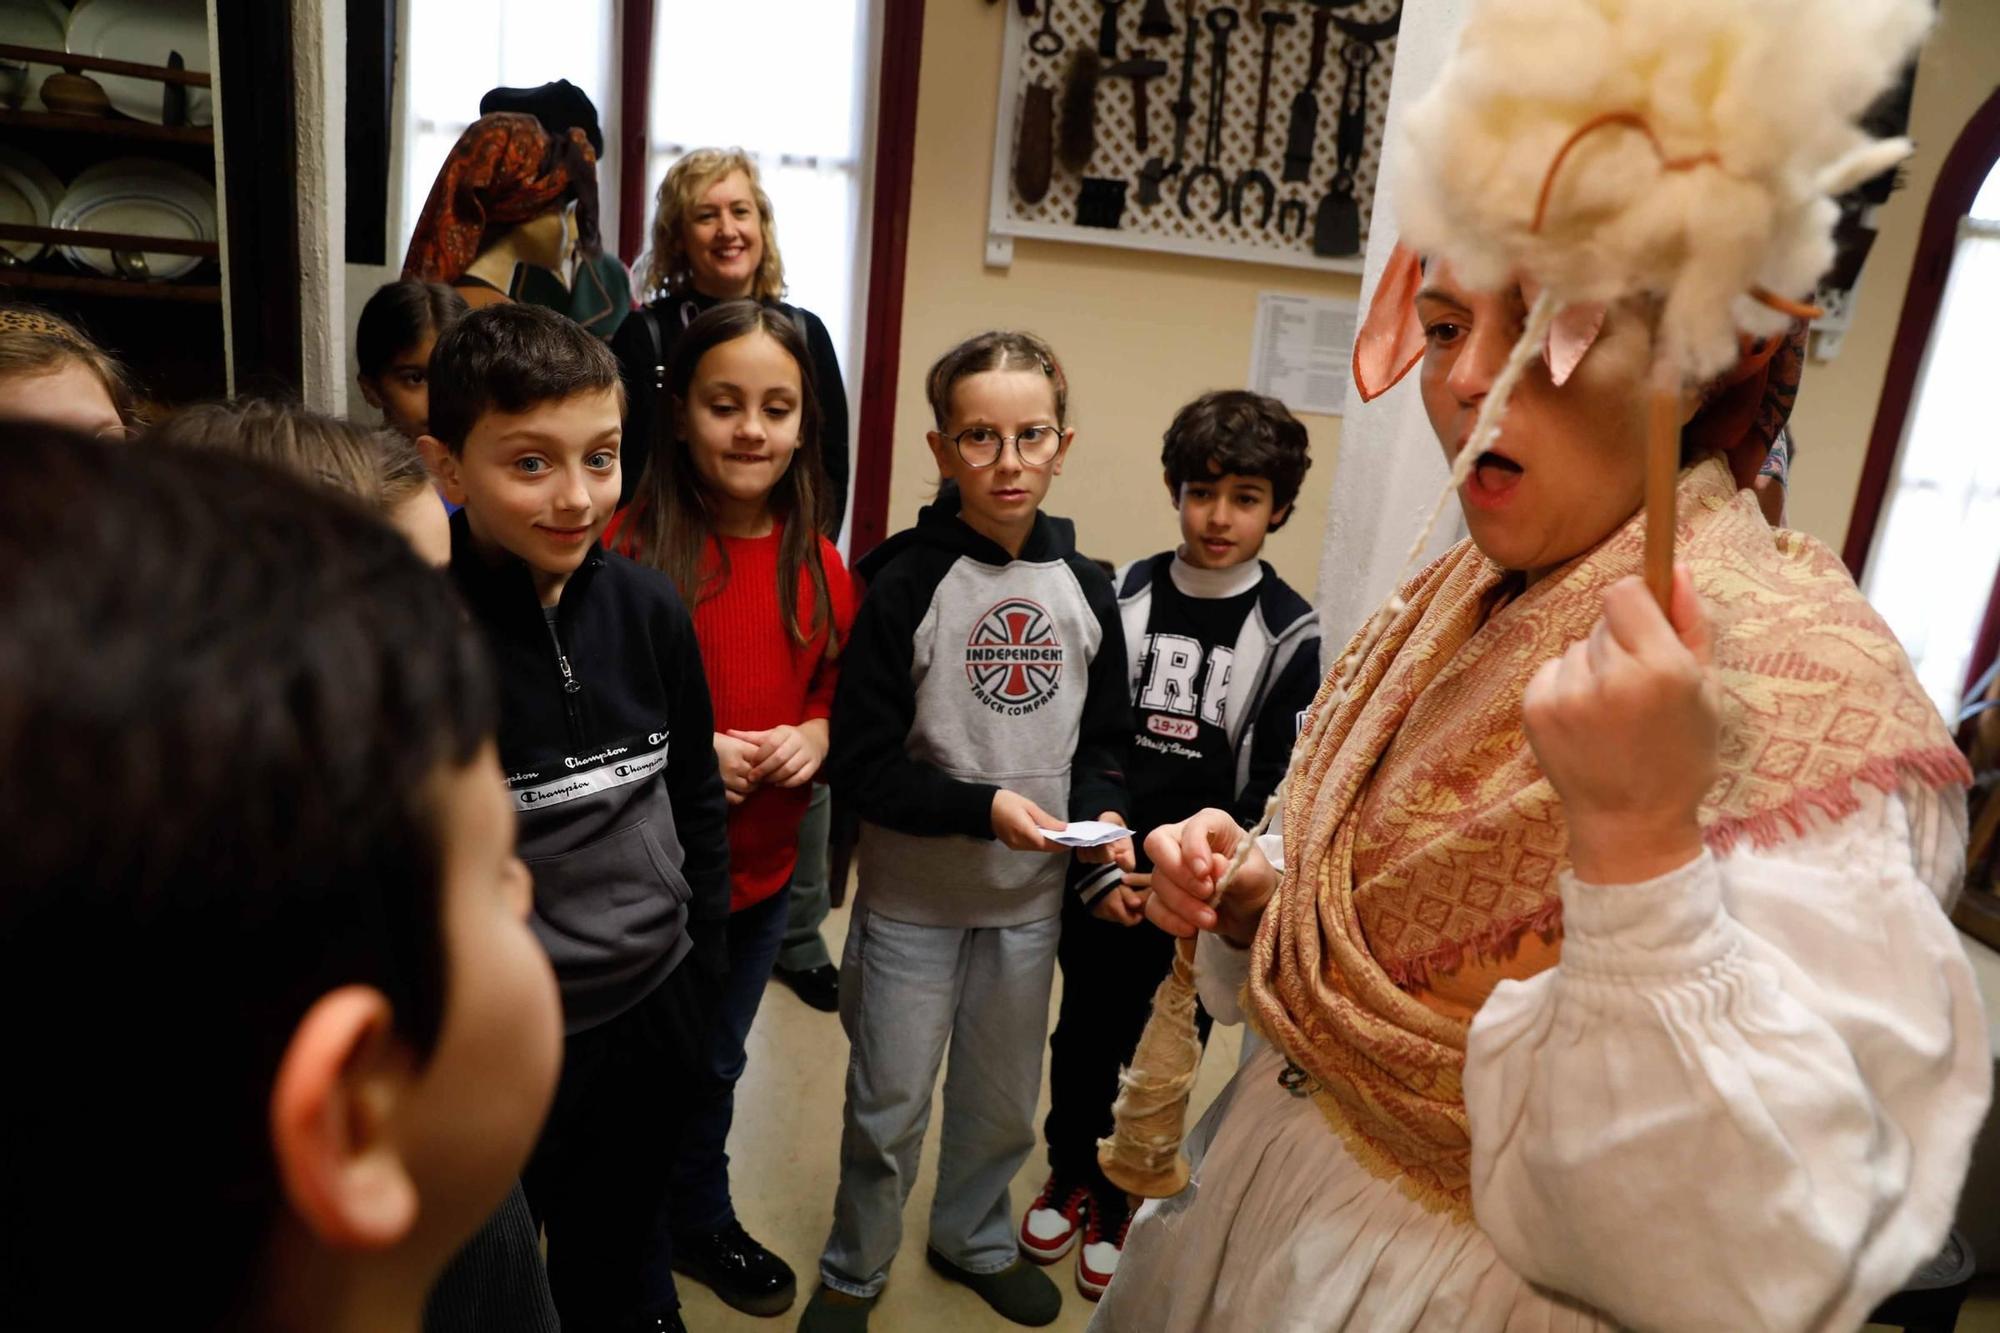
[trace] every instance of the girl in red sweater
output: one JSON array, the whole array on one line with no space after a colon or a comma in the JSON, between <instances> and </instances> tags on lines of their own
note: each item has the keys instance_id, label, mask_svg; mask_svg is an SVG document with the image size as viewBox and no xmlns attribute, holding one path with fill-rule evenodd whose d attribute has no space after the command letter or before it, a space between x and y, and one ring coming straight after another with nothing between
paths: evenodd
<instances>
[{"instance_id":1,"label":"girl in red sweater","mask_svg":"<svg viewBox=\"0 0 2000 1333\"><path fill-rule=\"evenodd\" d=\"M827 746L838 649L854 616L854 599L847 571L823 531L821 507L831 496L820 453L818 410L808 350L796 325L783 311L744 299L716 306L694 319L676 342L670 371L672 439L657 439L635 501L606 540L672 577L691 608L714 703L716 755L730 802L731 916L727 926L730 972L716 1002L710 1080L694 1097L671 1196L672 1263L745 1312L771 1316L790 1306L796 1293L793 1270L745 1232L731 1205L725 1148L747 1036L783 939L800 823Z\"/></svg>"}]
</instances>

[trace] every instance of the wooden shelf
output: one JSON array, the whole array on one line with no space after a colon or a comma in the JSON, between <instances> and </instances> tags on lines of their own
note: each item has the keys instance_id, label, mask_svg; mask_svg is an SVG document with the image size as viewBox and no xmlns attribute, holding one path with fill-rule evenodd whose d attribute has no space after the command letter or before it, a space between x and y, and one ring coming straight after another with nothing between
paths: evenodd
<instances>
[{"instance_id":1,"label":"wooden shelf","mask_svg":"<svg viewBox=\"0 0 2000 1333\"><path fill-rule=\"evenodd\" d=\"M163 281L146 282L44 272L19 268L0 268L0 290L5 288L117 299L162 301L189 304L221 304L221 287L217 284L185 284Z\"/></svg>"},{"instance_id":2,"label":"wooden shelf","mask_svg":"<svg viewBox=\"0 0 2000 1333\"><path fill-rule=\"evenodd\" d=\"M0 223L0 240L39 241L54 245L71 245L112 250L137 251L214 258L219 258L219 244L215 241L146 236L137 234L49 227L24 224Z\"/></svg>"},{"instance_id":3,"label":"wooden shelf","mask_svg":"<svg viewBox=\"0 0 2000 1333\"><path fill-rule=\"evenodd\" d=\"M53 49L0 43L0 60L52 65L71 71L93 71L202 88L211 87L211 76L204 72L116 60Z\"/></svg>"},{"instance_id":4,"label":"wooden shelf","mask_svg":"<svg viewBox=\"0 0 2000 1333\"><path fill-rule=\"evenodd\" d=\"M0 108L0 128L36 129L64 133L76 133L141 142L166 143L212 147L215 142L213 126L166 126L112 115L90 116L43 111Z\"/></svg>"}]
</instances>

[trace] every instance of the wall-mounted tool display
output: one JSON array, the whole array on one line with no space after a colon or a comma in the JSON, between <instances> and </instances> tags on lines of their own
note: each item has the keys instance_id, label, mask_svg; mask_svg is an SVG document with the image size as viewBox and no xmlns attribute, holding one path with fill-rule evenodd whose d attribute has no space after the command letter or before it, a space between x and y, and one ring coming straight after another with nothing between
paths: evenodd
<instances>
[{"instance_id":1,"label":"wall-mounted tool display","mask_svg":"<svg viewBox=\"0 0 2000 1333\"><path fill-rule=\"evenodd\" d=\"M1098 0L1103 9L1098 40L1098 51L1105 60L1116 60L1118 55L1118 13L1125 0Z\"/></svg>"},{"instance_id":2,"label":"wall-mounted tool display","mask_svg":"<svg viewBox=\"0 0 2000 1333\"><path fill-rule=\"evenodd\" d=\"M1301 239L1306 235L1308 210L1304 200L1295 197L1285 199L1281 204L1278 215L1278 231L1281 236L1291 239Z\"/></svg>"},{"instance_id":3,"label":"wall-mounted tool display","mask_svg":"<svg viewBox=\"0 0 2000 1333\"><path fill-rule=\"evenodd\" d=\"M1080 226L1102 229L1116 229L1121 226L1126 204L1127 182L1121 179L1084 178L1079 189L1076 222Z\"/></svg>"},{"instance_id":4,"label":"wall-mounted tool display","mask_svg":"<svg viewBox=\"0 0 2000 1333\"><path fill-rule=\"evenodd\" d=\"M1132 59L1110 66L1104 70L1104 77L1111 79L1123 78L1132 80L1134 124L1133 142L1137 152L1144 156L1149 150L1149 100L1147 86L1151 80L1167 74L1168 66L1164 60Z\"/></svg>"},{"instance_id":5,"label":"wall-mounted tool display","mask_svg":"<svg viewBox=\"0 0 2000 1333\"><path fill-rule=\"evenodd\" d=\"M1358 95L1359 83L1376 56L1373 45L1349 40L1342 46L1341 57L1348 71L1336 136L1338 159L1336 174L1316 210L1314 230L1314 253L1324 256L1350 255L1359 251L1359 217L1352 168L1359 155L1362 121Z\"/></svg>"},{"instance_id":6,"label":"wall-mounted tool display","mask_svg":"<svg viewBox=\"0 0 2000 1333\"><path fill-rule=\"evenodd\" d=\"M997 131L989 211L989 262L1006 263L1010 235L1063 239L1357 272L1376 180L1402 0L1024 0L1026 6L995 4L1006 30L1001 94L1008 122ZM1171 123L1155 120L1164 103Z\"/></svg>"},{"instance_id":7,"label":"wall-mounted tool display","mask_svg":"<svg viewBox=\"0 0 2000 1333\"><path fill-rule=\"evenodd\" d=\"M1081 173L1088 164L1097 147L1096 120L1096 95L1103 65L1096 52L1088 48L1079 48L1073 56L1064 88L1059 129L1058 160L1071 171Z\"/></svg>"},{"instance_id":8,"label":"wall-mounted tool display","mask_svg":"<svg viewBox=\"0 0 2000 1333\"><path fill-rule=\"evenodd\" d=\"M1028 89L1023 101L1015 158L1014 187L1023 201L1030 204L1038 203L1047 196L1052 177L1053 155L1054 89L1046 84L1038 81Z\"/></svg>"},{"instance_id":9,"label":"wall-mounted tool display","mask_svg":"<svg viewBox=\"0 0 2000 1333\"><path fill-rule=\"evenodd\" d=\"M1172 18L1167 0L1147 0L1140 18L1139 34L1142 39L1151 39L1172 36L1177 30Z\"/></svg>"},{"instance_id":10,"label":"wall-mounted tool display","mask_svg":"<svg viewBox=\"0 0 2000 1333\"><path fill-rule=\"evenodd\" d=\"M1240 21L1239 11L1227 5L1218 5L1208 11L1204 22L1212 37L1208 104L1203 159L1197 168L1184 174L1180 188L1179 205L1183 217L1192 217L1191 194L1202 181L1213 180L1219 197L1213 216L1217 221L1228 211L1229 187L1220 167L1223 116L1226 105L1229 37Z\"/></svg>"},{"instance_id":11,"label":"wall-mounted tool display","mask_svg":"<svg viewBox=\"0 0 2000 1333\"><path fill-rule=\"evenodd\" d=\"M1270 176L1262 170L1268 118L1271 73L1277 35L1280 29L1297 23L1296 15L1285 9L1266 9L1258 17L1264 32L1257 95L1257 106L1250 165L1239 174L1232 186L1230 204L1233 221L1241 224L1244 197L1253 186L1261 191L1262 206L1258 226L1268 228L1276 201L1276 187Z\"/></svg>"},{"instance_id":12,"label":"wall-mounted tool display","mask_svg":"<svg viewBox=\"0 0 2000 1333\"><path fill-rule=\"evenodd\" d=\"M1028 37L1029 49L1036 54L1050 56L1058 54L1064 49L1065 39L1054 27L1056 9L1061 0L1045 0L1043 25Z\"/></svg>"},{"instance_id":13,"label":"wall-mounted tool display","mask_svg":"<svg viewBox=\"0 0 2000 1333\"><path fill-rule=\"evenodd\" d=\"M1283 178L1288 184L1309 180L1315 154L1319 108L1316 89L1324 71L1326 48L1332 17L1331 9L1319 6L1313 14L1311 58L1303 86L1294 97L1290 112Z\"/></svg>"},{"instance_id":14,"label":"wall-mounted tool display","mask_svg":"<svg viewBox=\"0 0 2000 1333\"><path fill-rule=\"evenodd\" d=\"M1193 82L1199 31L1194 15L1194 0L1187 0L1184 10L1185 34L1178 96L1171 107L1175 126L1173 159L1169 162L1157 156L1146 161L1140 170L1139 205L1149 206L1159 201L1163 178L1181 173L1185 163L1186 140L1197 109L1193 96Z\"/></svg>"}]
</instances>

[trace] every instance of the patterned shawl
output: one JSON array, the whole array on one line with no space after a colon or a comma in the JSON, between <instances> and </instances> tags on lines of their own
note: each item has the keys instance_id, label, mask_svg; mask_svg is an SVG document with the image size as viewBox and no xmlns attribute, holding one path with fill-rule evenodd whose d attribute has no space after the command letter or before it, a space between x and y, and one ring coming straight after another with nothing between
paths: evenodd
<instances>
[{"instance_id":1,"label":"patterned shawl","mask_svg":"<svg viewBox=\"0 0 2000 1333\"><path fill-rule=\"evenodd\" d=\"M582 129L571 128L563 139L552 138L533 115L497 113L481 117L465 130L440 168L412 236L402 273L403 278L450 283L461 277L479 254L488 230L518 225L559 207L568 199L577 198L579 245L589 254L598 249L598 203L595 156Z\"/></svg>"},{"instance_id":2,"label":"patterned shawl","mask_svg":"<svg viewBox=\"0 0 2000 1333\"><path fill-rule=\"evenodd\" d=\"M1409 992L1469 961L1502 959L1527 933L1560 934L1558 874L1568 859L1563 808L1525 741L1519 703L1533 671L1593 628L1608 585L1642 566L1643 514L1491 615L1504 574L1468 541L1454 547L1402 590L1407 606L1359 669L1320 746L1295 775L1284 812L1286 869L1254 943L1248 997L1252 1022L1317 1083L1313 1098L1359 1160L1434 1210L1470 1215L1469 1142L1462 1080L1468 1024L1436 1013ZM1723 698L1722 774L1701 808L1706 842L1719 854L1745 839L1762 848L1804 829L1814 810L1838 818L1858 808L1857 782L1888 791L1906 777L1942 788L1972 778L1894 638L1827 547L1799 533L1772 529L1720 460L1708 459L1681 474L1677 547L1710 610Z\"/></svg>"}]
</instances>

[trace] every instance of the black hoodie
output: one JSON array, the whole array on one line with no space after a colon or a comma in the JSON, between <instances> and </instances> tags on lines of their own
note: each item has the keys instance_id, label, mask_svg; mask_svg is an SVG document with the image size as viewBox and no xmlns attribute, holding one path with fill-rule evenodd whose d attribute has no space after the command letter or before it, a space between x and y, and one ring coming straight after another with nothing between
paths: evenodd
<instances>
[{"instance_id":1,"label":"black hoodie","mask_svg":"<svg viewBox=\"0 0 2000 1333\"><path fill-rule=\"evenodd\" d=\"M500 685L499 754L518 811L520 854L535 877L533 927L549 952L563 993L566 1027L572 1033L606 1022L648 995L688 953L690 920L722 922L730 910L725 796L714 756L712 710L691 619L668 578L594 546L564 588L552 623L544 614L526 566L511 555L493 561L476 548L464 512L452 516L452 575L492 651Z\"/></svg>"},{"instance_id":2,"label":"black hoodie","mask_svg":"<svg viewBox=\"0 0 2000 1333\"><path fill-rule=\"evenodd\" d=\"M870 583L843 654L828 769L837 793L862 817L857 904L893 919L944 927L1006 926L1044 919L1059 912L1066 857L1010 851L992 838L990 804L1001 787L1020 793L1057 818L1093 819L1105 811L1127 812L1122 768L1132 729L1122 626L1110 580L1094 563L1075 553L1071 525L1039 514L1018 558L964 524L948 501L924 508L915 527L891 538L857 566Z\"/></svg>"}]
</instances>

